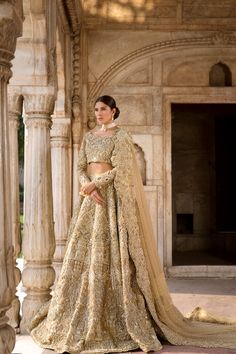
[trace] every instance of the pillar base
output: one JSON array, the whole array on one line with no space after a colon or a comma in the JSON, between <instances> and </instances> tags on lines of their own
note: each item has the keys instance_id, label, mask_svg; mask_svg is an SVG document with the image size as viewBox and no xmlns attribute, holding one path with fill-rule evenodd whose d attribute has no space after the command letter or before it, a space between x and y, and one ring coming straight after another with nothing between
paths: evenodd
<instances>
[{"instance_id":1,"label":"pillar base","mask_svg":"<svg viewBox=\"0 0 236 354\"><path fill-rule=\"evenodd\" d=\"M15 345L15 332L13 328L10 325L6 324L2 327L0 327L0 353L4 354L8 354L12 353L13 350Z\"/></svg>"},{"instance_id":2,"label":"pillar base","mask_svg":"<svg viewBox=\"0 0 236 354\"><path fill-rule=\"evenodd\" d=\"M34 296L34 302L29 298L28 300L27 297L25 297L23 302L22 309L23 316L20 324L20 333L23 334L29 334L29 327L31 323L31 321L41 307L43 305L52 298L51 297L50 294L46 300L44 294L43 299L39 298L37 301Z\"/></svg>"}]
</instances>

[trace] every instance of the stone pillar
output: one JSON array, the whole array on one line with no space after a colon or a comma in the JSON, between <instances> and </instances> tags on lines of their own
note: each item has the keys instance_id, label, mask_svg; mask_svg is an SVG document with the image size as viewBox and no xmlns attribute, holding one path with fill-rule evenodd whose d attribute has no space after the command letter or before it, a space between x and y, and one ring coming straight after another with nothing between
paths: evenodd
<instances>
[{"instance_id":1,"label":"stone pillar","mask_svg":"<svg viewBox=\"0 0 236 354\"><path fill-rule=\"evenodd\" d=\"M22 98L17 94L9 94L8 97L8 113L9 125L10 161L10 175L11 197L11 206L12 228L12 241L14 252L14 260L15 266L14 270L16 283L16 287L19 283L21 278L21 274L20 270L16 266L16 259L19 254L21 249L20 242L20 214L19 201L19 174L18 151L18 137L19 117L22 111ZM19 328L20 316L20 303L19 299L15 296L13 300L11 309L6 313L9 318L9 324L15 328Z\"/></svg>"},{"instance_id":2,"label":"stone pillar","mask_svg":"<svg viewBox=\"0 0 236 354\"><path fill-rule=\"evenodd\" d=\"M7 85L11 76L10 63L14 56L16 42L16 38L21 34L22 22L22 12L21 1L14 2L10 1L1 1L0 4L0 153L0 242L0 354L10 354L14 348L15 342L15 332L12 327L7 324L8 319L5 312L10 308L15 292L15 287L12 238L11 205L10 170L9 135L7 93Z\"/></svg>"},{"instance_id":3,"label":"stone pillar","mask_svg":"<svg viewBox=\"0 0 236 354\"><path fill-rule=\"evenodd\" d=\"M55 273L52 264L52 260L55 248L55 243L53 225L52 186L51 173L51 156L50 141L51 115L53 111L54 103L54 96L47 94L26 94L24 97L24 104L26 119L26 126L28 131L26 155L27 161L25 175L25 198L24 233L22 249L26 264L22 274L22 281L27 294L23 302L21 329L22 334L26 332L32 318L40 307L44 303L50 299L50 293L55 277Z\"/></svg>"},{"instance_id":4,"label":"stone pillar","mask_svg":"<svg viewBox=\"0 0 236 354\"><path fill-rule=\"evenodd\" d=\"M55 234L56 246L54 257L53 265L56 272L56 282L61 269L61 267L65 252L65 248L69 223L71 218L71 185L70 181L71 177L70 170L69 137L70 126L67 118L63 123L63 119L59 118L53 119L53 124L51 132L51 143L52 165L53 200L54 230Z\"/></svg>"}]
</instances>

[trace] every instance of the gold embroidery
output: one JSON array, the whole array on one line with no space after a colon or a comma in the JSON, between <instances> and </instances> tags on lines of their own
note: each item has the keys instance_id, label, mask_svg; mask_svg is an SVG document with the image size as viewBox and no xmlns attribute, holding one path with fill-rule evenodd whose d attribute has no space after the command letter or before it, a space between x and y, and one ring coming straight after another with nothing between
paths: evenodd
<instances>
[{"instance_id":1,"label":"gold embroidery","mask_svg":"<svg viewBox=\"0 0 236 354\"><path fill-rule=\"evenodd\" d=\"M236 326L202 323L184 318L172 304L165 282L164 275L157 262L156 270L151 269L152 264L147 257L147 247L145 248L141 214L133 186L133 178L134 164L132 139L124 129L120 129L113 137L97 137L88 132L81 147L80 158L78 165L81 182L90 180L85 171L88 160L96 159L111 162L113 169L98 176L91 176L106 202L106 207L94 203L88 196L80 198L74 212L69 231L67 248L60 276L50 303L44 305L31 323L31 335L40 346L53 349L61 353L65 351L75 354L81 353L122 352L140 348L144 351L161 350L160 339L165 338L173 344L236 348Z\"/></svg>"}]
</instances>

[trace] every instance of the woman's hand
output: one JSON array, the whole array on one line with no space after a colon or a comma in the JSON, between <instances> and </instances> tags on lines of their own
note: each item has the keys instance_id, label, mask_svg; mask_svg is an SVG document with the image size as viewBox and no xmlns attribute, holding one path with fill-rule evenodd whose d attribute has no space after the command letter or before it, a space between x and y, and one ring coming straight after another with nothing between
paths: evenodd
<instances>
[{"instance_id":1,"label":"woman's hand","mask_svg":"<svg viewBox=\"0 0 236 354\"><path fill-rule=\"evenodd\" d=\"M104 199L97 190L95 190L90 194L90 198L95 202L100 205L105 206L106 203Z\"/></svg>"},{"instance_id":2,"label":"woman's hand","mask_svg":"<svg viewBox=\"0 0 236 354\"><path fill-rule=\"evenodd\" d=\"M93 181L88 183L87 183L81 187L80 192L81 190L82 194L89 195L96 189L96 186L94 182Z\"/></svg>"},{"instance_id":3,"label":"woman's hand","mask_svg":"<svg viewBox=\"0 0 236 354\"><path fill-rule=\"evenodd\" d=\"M90 182L82 186L80 190L80 194L84 196L89 196L92 200L100 205L104 206L106 203L104 199L101 195L97 190L94 182Z\"/></svg>"}]
</instances>

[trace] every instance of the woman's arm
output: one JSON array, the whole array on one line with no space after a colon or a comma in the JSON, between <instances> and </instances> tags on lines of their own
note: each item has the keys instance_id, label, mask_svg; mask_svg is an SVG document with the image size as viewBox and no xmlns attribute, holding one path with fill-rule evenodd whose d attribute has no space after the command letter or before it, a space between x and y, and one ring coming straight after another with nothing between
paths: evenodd
<instances>
[{"instance_id":1,"label":"woman's arm","mask_svg":"<svg viewBox=\"0 0 236 354\"><path fill-rule=\"evenodd\" d=\"M82 186L90 182L90 180L86 172L87 166L87 159L85 151L86 141L84 136L80 149L78 159L77 169L79 174L79 179L80 183Z\"/></svg>"},{"instance_id":2,"label":"woman's arm","mask_svg":"<svg viewBox=\"0 0 236 354\"><path fill-rule=\"evenodd\" d=\"M93 181L94 183L97 188L100 188L109 184L113 181L116 173L116 169L114 166L113 169L107 171L96 177Z\"/></svg>"},{"instance_id":3,"label":"woman's arm","mask_svg":"<svg viewBox=\"0 0 236 354\"><path fill-rule=\"evenodd\" d=\"M112 153L111 160L112 166L113 168L96 177L93 181L98 189L109 184L114 180L118 172L120 178L122 178L122 175L129 173L130 165L130 161L132 161L132 155L131 151L133 143L131 135L127 131L122 131L121 133L116 135L114 141L115 139L115 145Z\"/></svg>"}]
</instances>

